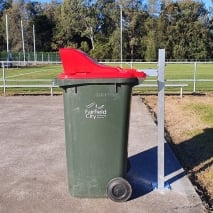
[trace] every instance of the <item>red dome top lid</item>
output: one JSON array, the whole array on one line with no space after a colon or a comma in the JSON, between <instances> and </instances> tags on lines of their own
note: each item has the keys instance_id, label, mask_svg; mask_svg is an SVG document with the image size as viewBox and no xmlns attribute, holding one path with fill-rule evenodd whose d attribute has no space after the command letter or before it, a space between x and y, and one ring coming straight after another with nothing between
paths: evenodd
<instances>
[{"instance_id":1,"label":"red dome top lid","mask_svg":"<svg viewBox=\"0 0 213 213\"><path fill-rule=\"evenodd\" d=\"M61 59L63 66L64 72L59 75L59 79L85 79L89 78L94 79L99 78L97 79L104 78L145 78L146 74L143 72L138 72L137 70L133 69L125 69L118 67L114 67L101 64L97 62L90 57L85 53L84 52L77 49L71 48L62 48L59 50Z\"/></svg>"}]
</instances>

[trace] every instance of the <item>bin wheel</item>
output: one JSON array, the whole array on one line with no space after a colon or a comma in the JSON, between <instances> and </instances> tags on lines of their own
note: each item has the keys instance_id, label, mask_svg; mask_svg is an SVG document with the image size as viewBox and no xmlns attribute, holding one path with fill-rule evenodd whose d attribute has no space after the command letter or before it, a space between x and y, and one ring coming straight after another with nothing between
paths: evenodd
<instances>
[{"instance_id":1,"label":"bin wheel","mask_svg":"<svg viewBox=\"0 0 213 213\"><path fill-rule=\"evenodd\" d=\"M128 181L121 177L117 177L109 181L108 185L107 186L107 194L110 199L116 202L123 202L128 200L131 196L132 192L132 188Z\"/></svg>"}]
</instances>

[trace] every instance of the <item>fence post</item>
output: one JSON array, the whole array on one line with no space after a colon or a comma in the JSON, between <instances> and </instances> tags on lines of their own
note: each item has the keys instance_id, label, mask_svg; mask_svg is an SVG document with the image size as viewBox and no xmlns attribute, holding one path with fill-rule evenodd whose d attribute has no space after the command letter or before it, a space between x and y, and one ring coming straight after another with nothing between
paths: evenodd
<instances>
[{"instance_id":1,"label":"fence post","mask_svg":"<svg viewBox=\"0 0 213 213\"><path fill-rule=\"evenodd\" d=\"M4 62L2 62L2 67L3 71L2 69L3 74L2 72L3 86L3 92L5 97L6 95L6 85L5 72Z\"/></svg>"},{"instance_id":2,"label":"fence post","mask_svg":"<svg viewBox=\"0 0 213 213\"><path fill-rule=\"evenodd\" d=\"M194 72L193 85L193 93L196 93L196 81L198 80L196 80L197 66L197 62L194 62Z\"/></svg>"}]
</instances>

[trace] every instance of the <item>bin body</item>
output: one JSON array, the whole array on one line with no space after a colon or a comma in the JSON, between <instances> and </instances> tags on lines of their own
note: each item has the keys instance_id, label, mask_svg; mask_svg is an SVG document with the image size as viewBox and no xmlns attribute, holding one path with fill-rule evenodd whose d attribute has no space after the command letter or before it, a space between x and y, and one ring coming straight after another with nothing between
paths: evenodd
<instances>
[{"instance_id":1,"label":"bin body","mask_svg":"<svg viewBox=\"0 0 213 213\"><path fill-rule=\"evenodd\" d=\"M69 188L71 195L79 197L102 197L106 196L106 188L107 184L112 178L124 176L126 171L127 153L128 132L130 104L131 90L131 84L94 84L90 85L78 85L74 87L69 87L64 90L64 107L65 129L67 159L68 175Z\"/></svg>"},{"instance_id":2,"label":"bin body","mask_svg":"<svg viewBox=\"0 0 213 213\"><path fill-rule=\"evenodd\" d=\"M138 83L137 77L121 78L117 77L109 78L107 72L107 78L84 77L84 74L80 73L83 78L76 78L75 73L73 78L67 78L66 74L62 74L58 79L59 86L63 89L64 106L65 133L68 179L69 191L72 196L79 197L107 197L106 187L109 181L114 178L119 177L124 177L127 169L127 158L129 118L132 87Z\"/></svg>"}]
</instances>

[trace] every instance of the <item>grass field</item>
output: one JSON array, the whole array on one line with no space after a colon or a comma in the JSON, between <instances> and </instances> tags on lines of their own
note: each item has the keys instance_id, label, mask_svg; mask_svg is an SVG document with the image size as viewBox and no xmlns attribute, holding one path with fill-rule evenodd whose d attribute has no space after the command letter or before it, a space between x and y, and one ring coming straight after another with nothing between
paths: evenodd
<instances>
[{"instance_id":1,"label":"grass field","mask_svg":"<svg viewBox=\"0 0 213 213\"><path fill-rule=\"evenodd\" d=\"M62 66L60 65L46 65L42 66L35 66L16 68L5 69L5 74L6 84L9 85L42 85L47 84L51 85L53 81L62 70ZM30 88L7 88L6 91L7 94L50 94L50 89L48 88L32 88L28 87ZM58 93L59 91L60 93L60 89L56 88L53 90ZM3 74L3 72L0 73L0 77L2 80ZM0 85L3 85L3 81L0 81ZM3 89L2 88L1 94L3 93Z\"/></svg>"},{"instance_id":2,"label":"grass field","mask_svg":"<svg viewBox=\"0 0 213 213\"><path fill-rule=\"evenodd\" d=\"M170 64L170 63L166 65L165 70L165 77L166 83L175 84L188 84L188 87L185 87L184 90L186 92L193 92L194 82L194 73L195 67L194 63L188 64ZM213 64L197 64L196 71L196 92L202 92L213 91ZM144 65L138 65L139 70L140 69L145 68L149 68L151 67L147 64L142 64ZM179 88L166 88L166 91L179 91ZM146 83L152 83L154 82L149 82L149 80L153 80L158 78L148 77ZM152 69L157 69L157 65L153 63ZM146 91L147 89L147 88L143 88L142 91ZM148 90L150 90L150 88L148 88Z\"/></svg>"},{"instance_id":3,"label":"grass field","mask_svg":"<svg viewBox=\"0 0 213 213\"><path fill-rule=\"evenodd\" d=\"M14 84L18 85L23 84L27 85L32 84L38 85L42 84L47 83L51 84L52 80L57 77L57 75L63 71L62 67L59 63L59 65L52 65L34 66L17 68L13 68L5 69L5 78L8 85ZM184 92L193 92L193 88L194 84L193 80L194 78L194 71L195 67L194 63L188 64L166 64L165 76L165 80L169 83L176 84L188 84L188 86L184 88ZM196 92L204 92L213 91L213 63L207 64L202 64L198 63L196 69ZM9 93L15 93L24 92L28 93L33 92L33 93L40 92L44 92L49 89L33 88L11 88L6 90ZM133 68L142 70L148 68L157 69L157 64L145 63L138 63L134 64ZM156 92L158 88L137 88L137 92L138 91L142 93L152 92ZM152 81L156 81L156 77L147 77L145 83L155 83ZM166 88L166 92L179 92L179 88ZM2 80L4 71L0 70L0 79L1 77L0 86L4 85ZM130 67L130 64L124 64L124 67ZM121 64L111 64L110 65L118 66ZM204 80L206 81L199 81Z\"/></svg>"}]
</instances>

